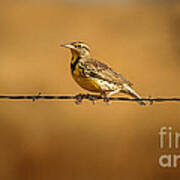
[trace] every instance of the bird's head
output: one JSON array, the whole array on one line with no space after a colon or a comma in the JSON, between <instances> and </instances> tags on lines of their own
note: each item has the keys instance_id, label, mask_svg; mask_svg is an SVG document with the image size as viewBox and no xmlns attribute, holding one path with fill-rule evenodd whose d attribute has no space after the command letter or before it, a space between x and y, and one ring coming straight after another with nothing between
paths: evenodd
<instances>
[{"instance_id":1,"label":"bird's head","mask_svg":"<svg viewBox=\"0 0 180 180\"><path fill-rule=\"evenodd\" d=\"M64 44L60 46L65 47L71 49L72 55L75 56L75 55L81 57L89 57L90 55L90 50L87 44L86 44L82 42L73 42L69 44Z\"/></svg>"}]
</instances>

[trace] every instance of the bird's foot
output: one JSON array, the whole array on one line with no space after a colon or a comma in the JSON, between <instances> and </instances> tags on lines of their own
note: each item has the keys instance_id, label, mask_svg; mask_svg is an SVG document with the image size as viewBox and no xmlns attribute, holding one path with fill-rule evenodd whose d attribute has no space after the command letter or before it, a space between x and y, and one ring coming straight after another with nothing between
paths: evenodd
<instances>
[{"instance_id":1,"label":"bird's foot","mask_svg":"<svg viewBox=\"0 0 180 180\"><path fill-rule=\"evenodd\" d=\"M96 95L87 94L86 96L88 100L92 101L93 106L94 105L96 100L97 100L98 96Z\"/></svg>"}]
</instances>

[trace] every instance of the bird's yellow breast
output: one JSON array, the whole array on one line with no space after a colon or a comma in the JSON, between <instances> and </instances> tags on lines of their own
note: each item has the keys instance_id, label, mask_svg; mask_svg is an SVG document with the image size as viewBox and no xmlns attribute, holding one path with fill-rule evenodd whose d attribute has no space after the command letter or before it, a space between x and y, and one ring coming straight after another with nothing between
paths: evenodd
<instances>
[{"instance_id":1,"label":"bird's yellow breast","mask_svg":"<svg viewBox=\"0 0 180 180\"><path fill-rule=\"evenodd\" d=\"M83 74L83 70L78 67L78 64L77 64L73 72L72 73L73 79L83 88L90 91L95 92L102 92L102 90L100 86L98 84L94 78L89 77L85 77Z\"/></svg>"}]
</instances>

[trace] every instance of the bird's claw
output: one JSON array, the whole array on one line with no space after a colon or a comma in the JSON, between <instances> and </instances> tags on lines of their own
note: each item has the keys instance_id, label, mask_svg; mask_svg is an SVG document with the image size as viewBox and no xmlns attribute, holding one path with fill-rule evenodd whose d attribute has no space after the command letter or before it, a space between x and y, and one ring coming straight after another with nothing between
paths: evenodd
<instances>
[{"instance_id":1,"label":"bird's claw","mask_svg":"<svg viewBox=\"0 0 180 180\"><path fill-rule=\"evenodd\" d=\"M110 105L111 104L110 99L108 96L100 96L88 94L80 94L82 93L79 94L75 96L75 101L76 99L75 103L78 105L82 103L83 99L87 99L92 102L93 106L95 104L96 100L102 97L103 101L108 105Z\"/></svg>"},{"instance_id":2,"label":"bird's claw","mask_svg":"<svg viewBox=\"0 0 180 180\"><path fill-rule=\"evenodd\" d=\"M95 100L98 98L94 95L87 94L87 99L93 102L91 103L94 105L95 104Z\"/></svg>"},{"instance_id":3,"label":"bird's claw","mask_svg":"<svg viewBox=\"0 0 180 180\"><path fill-rule=\"evenodd\" d=\"M83 99L87 99L92 102L93 106L95 104L95 100L97 100L97 96L89 94L81 94L81 93L75 96L76 101L74 102L78 105L81 104Z\"/></svg>"}]
</instances>

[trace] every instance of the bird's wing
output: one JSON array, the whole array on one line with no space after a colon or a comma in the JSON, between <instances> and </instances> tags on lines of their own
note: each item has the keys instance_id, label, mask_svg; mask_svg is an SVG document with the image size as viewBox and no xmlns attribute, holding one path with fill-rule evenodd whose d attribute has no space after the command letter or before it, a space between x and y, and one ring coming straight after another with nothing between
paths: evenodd
<instances>
[{"instance_id":1,"label":"bird's wing","mask_svg":"<svg viewBox=\"0 0 180 180\"><path fill-rule=\"evenodd\" d=\"M105 64L101 62L91 58L87 59L82 59L82 61L80 63L81 68L85 69L84 70L84 73L86 77L93 77L104 80L115 83L120 85L125 83L129 85L132 85L132 83L131 83L127 80L120 74L115 72L112 68L109 67Z\"/></svg>"}]
</instances>

